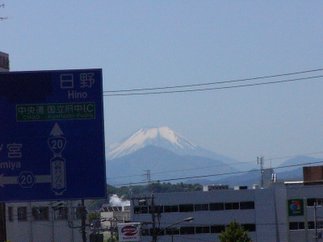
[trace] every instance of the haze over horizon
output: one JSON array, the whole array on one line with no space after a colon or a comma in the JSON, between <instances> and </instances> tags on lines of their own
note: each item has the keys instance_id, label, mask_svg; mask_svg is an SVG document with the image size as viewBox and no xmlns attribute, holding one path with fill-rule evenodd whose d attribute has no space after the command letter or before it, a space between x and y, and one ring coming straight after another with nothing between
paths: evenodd
<instances>
[{"instance_id":1,"label":"haze over horizon","mask_svg":"<svg viewBox=\"0 0 323 242\"><path fill-rule=\"evenodd\" d=\"M323 96L320 92L323 88L323 51L322 47L323 33L323 1L283 1L259 2L251 1L176 1L116 1L94 0L48 1L32 0L27 5L18 0L3 0L5 7L0 9L0 16L9 18L0 22L1 37L0 50L10 54L11 71L102 67L104 75L104 91L114 91L130 89L152 88L151 91L164 93L137 95L113 96L114 92L105 92L105 115L106 145L120 141L140 128L167 126L184 136L197 145L241 161L256 161L256 157L262 155L269 159L273 158L315 153L319 156L323 155L323 106ZM219 82L318 69L318 71L266 79L261 79L245 82L226 83L221 85L214 83ZM230 86L250 84L249 86L231 88ZM179 91L174 93L165 93L165 91ZM206 89L193 92L187 90ZM257 85L263 82L268 84Z\"/></svg>"}]
</instances>

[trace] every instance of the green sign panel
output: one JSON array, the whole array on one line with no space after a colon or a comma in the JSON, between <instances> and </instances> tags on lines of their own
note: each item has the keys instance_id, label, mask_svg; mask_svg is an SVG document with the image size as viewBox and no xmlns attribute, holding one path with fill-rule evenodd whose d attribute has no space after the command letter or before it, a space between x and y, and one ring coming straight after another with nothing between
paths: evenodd
<instances>
[{"instance_id":1,"label":"green sign panel","mask_svg":"<svg viewBox=\"0 0 323 242\"><path fill-rule=\"evenodd\" d=\"M42 104L20 104L16 105L16 120L21 122L30 121L39 121L62 120L87 120L96 118L96 108L95 103L89 102L84 103L64 103Z\"/></svg>"},{"instance_id":2,"label":"green sign panel","mask_svg":"<svg viewBox=\"0 0 323 242\"><path fill-rule=\"evenodd\" d=\"M289 216L300 216L304 215L304 206L303 199L290 199L292 200L288 200L288 212Z\"/></svg>"}]
</instances>

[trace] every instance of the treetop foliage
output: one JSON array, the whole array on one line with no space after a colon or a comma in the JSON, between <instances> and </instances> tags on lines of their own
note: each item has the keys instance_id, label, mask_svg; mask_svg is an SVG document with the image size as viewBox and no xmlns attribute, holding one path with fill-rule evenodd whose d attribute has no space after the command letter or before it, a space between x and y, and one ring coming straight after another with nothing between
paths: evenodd
<instances>
[{"instance_id":1,"label":"treetop foliage","mask_svg":"<svg viewBox=\"0 0 323 242\"><path fill-rule=\"evenodd\" d=\"M225 231L222 232L219 236L220 241L223 242L252 242L247 233L241 225L235 221L233 221L226 227Z\"/></svg>"}]
</instances>

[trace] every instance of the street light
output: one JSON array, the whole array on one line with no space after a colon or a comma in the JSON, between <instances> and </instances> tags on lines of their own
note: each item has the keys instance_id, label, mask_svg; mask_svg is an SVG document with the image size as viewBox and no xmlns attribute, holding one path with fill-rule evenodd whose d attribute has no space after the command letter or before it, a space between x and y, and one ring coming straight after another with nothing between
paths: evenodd
<instances>
[{"instance_id":1,"label":"street light","mask_svg":"<svg viewBox=\"0 0 323 242\"><path fill-rule=\"evenodd\" d=\"M165 227L163 231L167 230L167 229L179 224L187 222L191 222L195 219L192 217L188 217L186 218L185 218L168 226L166 227ZM174 240L174 234L172 231L171 237L171 241L173 242Z\"/></svg>"}]
</instances>

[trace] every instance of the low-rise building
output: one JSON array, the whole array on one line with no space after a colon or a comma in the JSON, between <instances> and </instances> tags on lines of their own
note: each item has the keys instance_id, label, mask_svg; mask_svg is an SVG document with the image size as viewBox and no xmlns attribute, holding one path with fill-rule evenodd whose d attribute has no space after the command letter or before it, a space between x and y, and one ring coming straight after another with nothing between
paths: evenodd
<instances>
[{"instance_id":1,"label":"low-rise building","mask_svg":"<svg viewBox=\"0 0 323 242\"><path fill-rule=\"evenodd\" d=\"M295 242L314 241L315 236L319 236L323 225L323 210L321 206L323 199L323 184L302 182L273 183L268 188L260 188L256 186L250 189L242 187L222 189L213 189L209 191L170 193L157 193L150 196L144 196L133 198L131 211L132 221L142 223L142 241L151 241L157 238L159 242L175 241L219 241L219 235L231 221L235 221L242 225L248 232L253 242ZM190 218L195 218L192 222Z\"/></svg>"},{"instance_id":2,"label":"low-rise building","mask_svg":"<svg viewBox=\"0 0 323 242\"><path fill-rule=\"evenodd\" d=\"M115 238L116 238L117 234L117 224L120 223L124 223L129 222L131 221L130 214L130 202L129 205L127 201L122 203L117 204L119 205L108 204L104 204L101 209L100 217L101 219L100 230L104 236L104 239Z\"/></svg>"},{"instance_id":3,"label":"low-rise building","mask_svg":"<svg viewBox=\"0 0 323 242\"><path fill-rule=\"evenodd\" d=\"M61 201L57 202L38 202L16 203L6 203L6 223L7 239L8 241L17 242L23 241L28 242L42 242L46 241L53 242L77 242L82 241L81 227L82 207L78 201ZM88 234L89 234L89 228L87 227Z\"/></svg>"}]
</instances>

